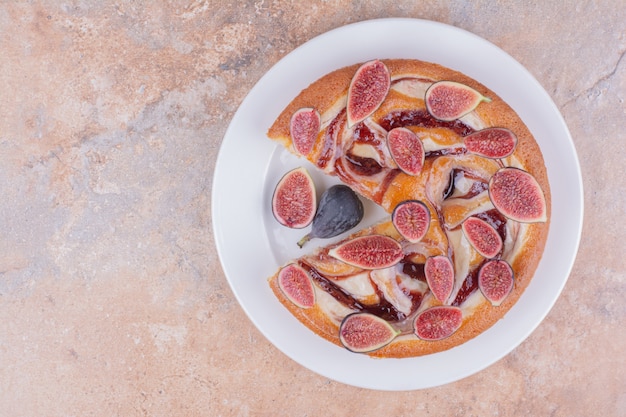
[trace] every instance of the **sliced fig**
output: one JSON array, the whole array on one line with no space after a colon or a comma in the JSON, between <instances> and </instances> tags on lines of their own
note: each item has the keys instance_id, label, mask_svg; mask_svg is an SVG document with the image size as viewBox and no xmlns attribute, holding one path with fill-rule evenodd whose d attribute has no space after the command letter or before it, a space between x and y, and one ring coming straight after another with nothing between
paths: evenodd
<instances>
[{"instance_id":1,"label":"sliced fig","mask_svg":"<svg viewBox=\"0 0 626 417\"><path fill-rule=\"evenodd\" d=\"M473 133L464 138L464 144L467 150L472 153L481 156L494 159L505 158L511 155L514 151L517 145L518 140L516 135L508 129L504 128L486 128Z\"/></svg>"},{"instance_id":2,"label":"sliced fig","mask_svg":"<svg viewBox=\"0 0 626 417\"><path fill-rule=\"evenodd\" d=\"M429 209L423 202L416 200L408 200L400 203L395 207L392 213L392 222L399 233L408 241L414 243L419 242L425 236L429 229L431 217Z\"/></svg>"},{"instance_id":3,"label":"sliced fig","mask_svg":"<svg viewBox=\"0 0 626 417\"><path fill-rule=\"evenodd\" d=\"M443 339L449 337L460 328L463 320L463 315L460 308L451 306L435 306L427 309L416 316L414 323L414 332L422 340L434 341Z\"/></svg>"},{"instance_id":4,"label":"sliced fig","mask_svg":"<svg viewBox=\"0 0 626 417\"><path fill-rule=\"evenodd\" d=\"M510 167L506 167L498 170L491 178L489 182L489 196L494 206L506 217L513 220L526 223L543 222L547 221L547 210L545 197L541 188L536 179L529 173L521 169Z\"/></svg>"},{"instance_id":5,"label":"sliced fig","mask_svg":"<svg viewBox=\"0 0 626 417\"><path fill-rule=\"evenodd\" d=\"M479 271L478 276L478 286L485 298L495 306L499 306L512 290L514 282L514 277L512 268L506 261L500 260L490 260L483 265Z\"/></svg>"},{"instance_id":6,"label":"sliced fig","mask_svg":"<svg viewBox=\"0 0 626 417\"><path fill-rule=\"evenodd\" d=\"M434 118L444 121L453 121L467 114L472 111L483 101L489 102L491 99L484 96L474 89L466 85L452 81L439 81L434 83L426 90L425 97L426 106L428 111Z\"/></svg>"},{"instance_id":7,"label":"sliced fig","mask_svg":"<svg viewBox=\"0 0 626 417\"><path fill-rule=\"evenodd\" d=\"M466 238L476 251L486 258L494 258L502 250L503 244L501 237L497 230L487 222L477 217L472 216L467 218L462 224L462 230Z\"/></svg>"},{"instance_id":8,"label":"sliced fig","mask_svg":"<svg viewBox=\"0 0 626 417\"><path fill-rule=\"evenodd\" d=\"M449 298L453 289L455 276L452 261L446 256L439 255L430 257L426 260L424 268L424 273L431 292L436 299L443 303Z\"/></svg>"},{"instance_id":9,"label":"sliced fig","mask_svg":"<svg viewBox=\"0 0 626 417\"><path fill-rule=\"evenodd\" d=\"M362 219L364 215L364 209L361 201L353 190L345 185L339 184L331 187L323 193L317 211L313 220L311 232L304 236L297 244L301 247L312 238L329 238L334 237L351 229L357 225Z\"/></svg>"},{"instance_id":10,"label":"sliced fig","mask_svg":"<svg viewBox=\"0 0 626 417\"><path fill-rule=\"evenodd\" d=\"M383 235L370 235L358 237L348 240L329 250L329 255L351 265L366 269L380 269L389 267L398 263L403 257L403 252L400 243L391 237Z\"/></svg>"},{"instance_id":11,"label":"sliced fig","mask_svg":"<svg viewBox=\"0 0 626 417\"><path fill-rule=\"evenodd\" d=\"M395 162L402 171L409 175L417 175L421 172L425 158L425 151L422 143L418 136L412 131L406 128L400 127L389 131L387 135L387 141L390 153Z\"/></svg>"},{"instance_id":12,"label":"sliced fig","mask_svg":"<svg viewBox=\"0 0 626 417\"><path fill-rule=\"evenodd\" d=\"M317 200L315 187L312 179L304 167L300 167L287 172L279 181L274 191L272 199L272 210L274 215L278 222L285 226L297 229L307 227L312 221L316 211Z\"/></svg>"},{"instance_id":13,"label":"sliced fig","mask_svg":"<svg viewBox=\"0 0 626 417\"><path fill-rule=\"evenodd\" d=\"M386 97L390 88L391 82L389 70L383 62L379 60L372 60L361 65L357 70L351 81L348 92L347 105L347 115L348 127L352 126L368 117L378 109Z\"/></svg>"},{"instance_id":14,"label":"sliced fig","mask_svg":"<svg viewBox=\"0 0 626 417\"><path fill-rule=\"evenodd\" d=\"M321 118L319 112L312 108L301 108L292 115L290 122L290 133L293 145L297 152L304 156L308 155L312 150L321 126Z\"/></svg>"},{"instance_id":15,"label":"sliced fig","mask_svg":"<svg viewBox=\"0 0 626 417\"><path fill-rule=\"evenodd\" d=\"M360 353L372 352L389 344L400 332L395 329L386 321L379 317L369 313L352 313L344 318L340 326L339 333L339 337L342 344L350 351Z\"/></svg>"},{"instance_id":16,"label":"sliced fig","mask_svg":"<svg viewBox=\"0 0 626 417\"><path fill-rule=\"evenodd\" d=\"M300 308L312 308L315 304L315 293L312 281L304 268L296 264L289 264L281 269L278 275L278 286L288 299Z\"/></svg>"}]
</instances>

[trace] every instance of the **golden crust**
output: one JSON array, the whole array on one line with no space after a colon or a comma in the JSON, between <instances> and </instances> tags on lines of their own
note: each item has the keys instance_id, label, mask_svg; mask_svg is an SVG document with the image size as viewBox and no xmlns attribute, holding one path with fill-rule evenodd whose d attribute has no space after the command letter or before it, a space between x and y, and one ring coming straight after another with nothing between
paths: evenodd
<instances>
[{"instance_id":1,"label":"golden crust","mask_svg":"<svg viewBox=\"0 0 626 417\"><path fill-rule=\"evenodd\" d=\"M464 317L464 322L460 329L448 338L434 342L423 341L415 338L410 339L400 338L383 348L370 354L377 357L407 357L418 356L446 350L459 345L483 332L503 317L518 300L532 279L543 252L548 232L551 206L550 191L546 170L541 152L530 131L519 117L500 97L483 85L461 73L439 65L416 60L383 60L390 71L393 80L409 76L415 78L434 81L439 80L455 81L471 87L492 100L487 104L481 104L474 112L486 127L504 127L514 132L519 140L513 155L505 160L505 165L513 165L524 169L534 176L542 189L546 198L548 222L521 225L523 242L517 242L515 255L509 260L515 274L514 289L499 307L494 307L483 298L473 307L471 315ZM298 108L311 107L319 110L324 124L324 115L331 114L337 107L345 102L350 81L360 63L331 72L322 77L300 93L282 112L268 131L268 137L294 152L289 133L289 124L291 116ZM278 300L299 320L318 335L340 346L338 335L338 325L327 317L321 308L301 309L290 302L278 287L275 275L269 279L269 283ZM401 201L412 198L423 199L424 193L421 183L422 179L400 173L391 182L378 202L389 212ZM397 108L407 104L410 100L395 99L393 93L380 108ZM315 151L306 157L314 164L320 155ZM424 170L428 170L430 166L428 160ZM385 109L377 113L385 113Z\"/></svg>"}]
</instances>

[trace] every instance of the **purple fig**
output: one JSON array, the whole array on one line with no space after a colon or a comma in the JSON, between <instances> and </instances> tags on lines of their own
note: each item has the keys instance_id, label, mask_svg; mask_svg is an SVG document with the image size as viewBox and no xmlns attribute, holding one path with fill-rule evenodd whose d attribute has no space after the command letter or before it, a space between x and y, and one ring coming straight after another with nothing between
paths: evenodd
<instances>
[{"instance_id":1,"label":"purple fig","mask_svg":"<svg viewBox=\"0 0 626 417\"><path fill-rule=\"evenodd\" d=\"M322 194L317 211L313 219L311 231L306 235L297 243L299 247L303 247L311 238L329 238L337 236L355 227L362 219L364 215L364 210L362 202L354 191L346 185L339 184L331 187Z\"/></svg>"},{"instance_id":2,"label":"purple fig","mask_svg":"<svg viewBox=\"0 0 626 417\"><path fill-rule=\"evenodd\" d=\"M466 219L462 224L462 230L466 238L475 250L483 256L487 258L494 258L502 250L503 244L502 239L497 231L487 222L477 217L472 216Z\"/></svg>"},{"instance_id":3,"label":"purple fig","mask_svg":"<svg viewBox=\"0 0 626 417\"><path fill-rule=\"evenodd\" d=\"M301 108L292 115L290 122L290 133L295 150L300 154L304 156L308 155L312 150L320 130L321 122L321 118L319 112L312 108Z\"/></svg>"},{"instance_id":4,"label":"purple fig","mask_svg":"<svg viewBox=\"0 0 626 417\"><path fill-rule=\"evenodd\" d=\"M387 141L390 153L395 162L402 171L409 175L417 175L421 172L425 158L425 153L423 145L418 136L412 131L406 128L400 127L389 131L387 135Z\"/></svg>"},{"instance_id":5,"label":"purple fig","mask_svg":"<svg viewBox=\"0 0 626 417\"><path fill-rule=\"evenodd\" d=\"M312 308L315 304L315 293L312 281L304 268L296 264L289 264L281 269L278 275L278 286L288 299L300 308Z\"/></svg>"},{"instance_id":6,"label":"purple fig","mask_svg":"<svg viewBox=\"0 0 626 417\"><path fill-rule=\"evenodd\" d=\"M369 313L354 313L345 317L340 325L339 334L341 343L350 351L360 353L372 352L389 344L400 332L396 330L386 321L379 317Z\"/></svg>"},{"instance_id":7,"label":"purple fig","mask_svg":"<svg viewBox=\"0 0 626 417\"><path fill-rule=\"evenodd\" d=\"M391 237L383 235L368 235L354 238L346 241L329 250L329 255L346 263L355 266L365 269L380 269L392 266L398 263L404 257L401 244Z\"/></svg>"},{"instance_id":8,"label":"purple fig","mask_svg":"<svg viewBox=\"0 0 626 417\"><path fill-rule=\"evenodd\" d=\"M414 322L414 333L421 339L431 341L441 340L450 336L459 329L463 321L463 316L461 308L450 306L435 306L427 309L418 314Z\"/></svg>"},{"instance_id":9,"label":"purple fig","mask_svg":"<svg viewBox=\"0 0 626 417\"><path fill-rule=\"evenodd\" d=\"M493 204L500 213L506 217L513 220L526 223L543 222L547 221L547 210L545 197L536 179L526 171L508 166L497 171L492 177L489 182L489 196Z\"/></svg>"},{"instance_id":10,"label":"purple fig","mask_svg":"<svg viewBox=\"0 0 626 417\"><path fill-rule=\"evenodd\" d=\"M272 211L278 222L287 227L298 229L308 226L313 220L316 210L317 198L314 184L312 179L304 167L292 169L281 178L276 187L272 199Z\"/></svg>"},{"instance_id":11,"label":"purple fig","mask_svg":"<svg viewBox=\"0 0 626 417\"><path fill-rule=\"evenodd\" d=\"M390 88L391 82L389 70L383 62L379 60L374 60L365 63L360 67L357 70L351 81L348 92L347 105L347 113L348 127L352 126L368 117L378 109L386 97Z\"/></svg>"},{"instance_id":12,"label":"purple fig","mask_svg":"<svg viewBox=\"0 0 626 417\"><path fill-rule=\"evenodd\" d=\"M426 260L424 268L424 273L431 292L436 299L443 303L450 297L454 286L454 279L455 277L453 265L451 261L447 256L431 256Z\"/></svg>"},{"instance_id":13,"label":"purple fig","mask_svg":"<svg viewBox=\"0 0 626 417\"><path fill-rule=\"evenodd\" d=\"M513 153L517 145L517 138L515 134L508 129L502 128L487 128L476 132L469 135L464 138L464 144L468 151L474 154L488 158L496 159L508 157Z\"/></svg>"},{"instance_id":14,"label":"purple fig","mask_svg":"<svg viewBox=\"0 0 626 417\"><path fill-rule=\"evenodd\" d=\"M392 222L400 234L408 241L414 243L419 242L425 236L428 231L431 219L429 208L423 202L415 200L408 200L398 204L394 209L392 213Z\"/></svg>"},{"instance_id":15,"label":"purple fig","mask_svg":"<svg viewBox=\"0 0 626 417\"><path fill-rule=\"evenodd\" d=\"M453 121L467 114L472 111L483 101L489 102L491 100L469 86L457 82L449 81L441 81L433 83L426 91L425 96L426 107L428 111L434 118L444 121Z\"/></svg>"},{"instance_id":16,"label":"purple fig","mask_svg":"<svg viewBox=\"0 0 626 417\"><path fill-rule=\"evenodd\" d=\"M478 286L485 298L495 306L499 306L512 290L514 283L513 271L511 267L506 261L500 260L490 260L481 267L478 274Z\"/></svg>"}]
</instances>

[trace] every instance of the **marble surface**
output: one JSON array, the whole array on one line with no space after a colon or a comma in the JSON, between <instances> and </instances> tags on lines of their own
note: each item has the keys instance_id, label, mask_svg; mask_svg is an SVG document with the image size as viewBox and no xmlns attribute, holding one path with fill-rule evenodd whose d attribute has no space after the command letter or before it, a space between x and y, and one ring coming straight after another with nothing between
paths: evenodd
<instances>
[{"instance_id":1,"label":"marble surface","mask_svg":"<svg viewBox=\"0 0 626 417\"><path fill-rule=\"evenodd\" d=\"M0 365L0 416L208 416L382 416L447 415L458 416L626 416L626 284L624 128L626 117L626 10L620 0L593 2L415 1L221 1L141 2L67 0L0 3ZM252 324L234 298L220 266L211 229L211 183L220 143L235 110L256 81L283 56L314 36L348 23L380 17L416 17L451 24L472 32L498 45L530 70L554 100L570 128L580 159L585 187L585 215L581 248L565 289L542 325L512 353L479 373L449 385L412 392L378 392L346 386L320 376L296 364L270 344Z\"/></svg>"}]
</instances>

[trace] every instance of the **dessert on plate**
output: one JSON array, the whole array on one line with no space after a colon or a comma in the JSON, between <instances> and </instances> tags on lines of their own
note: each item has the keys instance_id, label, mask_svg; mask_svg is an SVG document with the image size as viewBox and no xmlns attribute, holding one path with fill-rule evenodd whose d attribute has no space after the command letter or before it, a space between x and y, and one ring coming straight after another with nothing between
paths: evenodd
<instances>
[{"instance_id":1,"label":"dessert on plate","mask_svg":"<svg viewBox=\"0 0 626 417\"><path fill-rule=\"evenodd\" d=\"M307 87L289 103L266 133L270 139L311 163L324 174L338 178L343 184L328 190L318 202L314 183L303 167L286 173L274 192L272 210L284 227L304 228L313 223L312 231L299 244L309 249L303 256L278 266L269 283L278 300L304 325L324 339L353 351L379 357L408 357L424 355L452 348L482 333L502 317L514 305L532 279L543 252L550 221L550 190L542 154L533 136L516 112L491 90L466 75L437 64L409 59L377 59L332 71ZM371 227L357 228L363 209L355 193L381 206L389 215ZM325 243L321 238L334 236L349 229L351 235L335 243Z\"/></svg>"}]
</instances>

